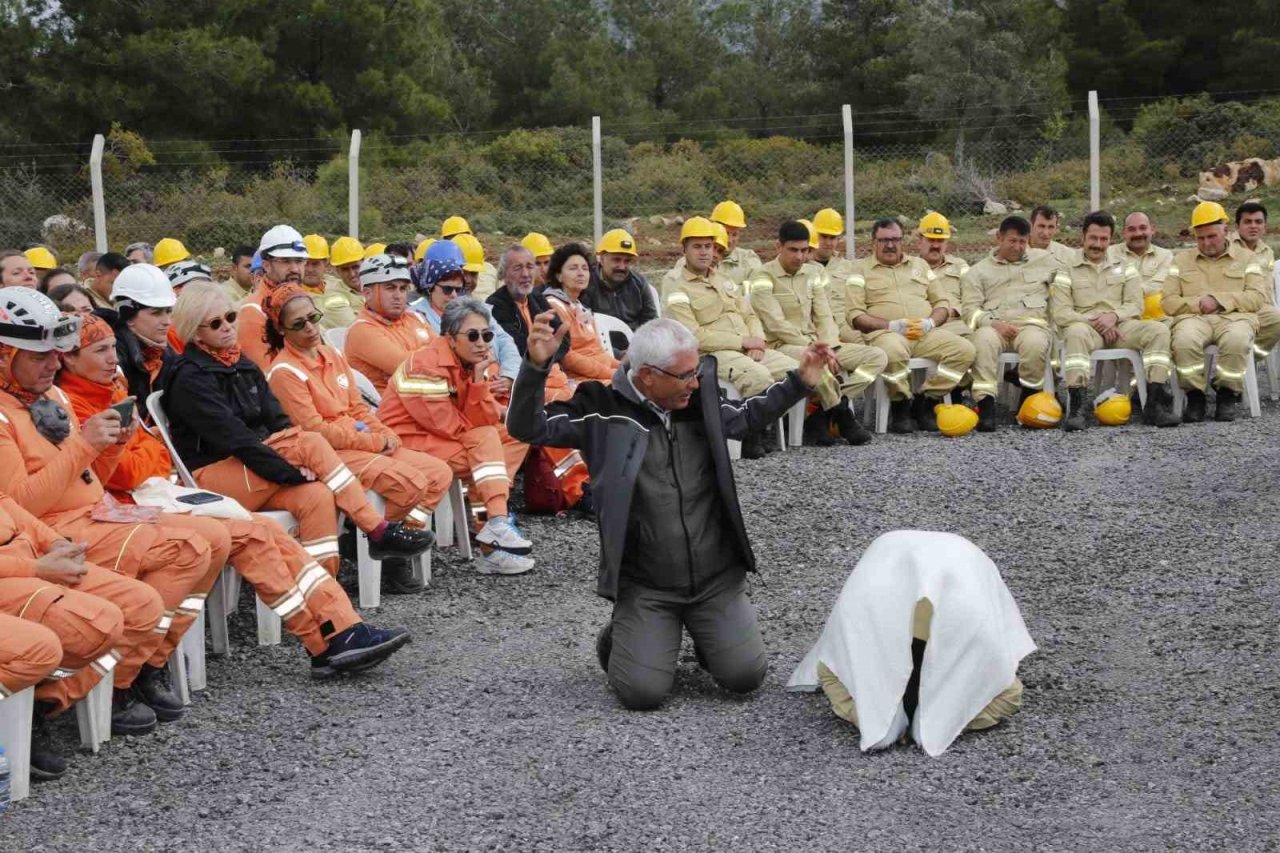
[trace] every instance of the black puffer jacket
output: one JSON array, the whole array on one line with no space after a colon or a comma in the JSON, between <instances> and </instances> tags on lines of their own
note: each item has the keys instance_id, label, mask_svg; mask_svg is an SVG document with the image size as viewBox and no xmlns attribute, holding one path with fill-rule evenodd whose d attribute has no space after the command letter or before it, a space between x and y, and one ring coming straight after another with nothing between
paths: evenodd
<instances>
[{"instance_id":1,"label":"black puffer jacket","mask_svg":"<svg viewBox=\"0 0 1280 853\"><path fill-rule=\"evenodd\" d=\"M506 286L501 286L488 298L487 303L492 313L493 319L514 339L518 350L522 356L526 353L529 330L522 314ZM550 304L544 295L532 292L527 299L531 318L552 310ZM570 336L566 334L554 359L558 364L568 352L571 345Z\"/></svg>"},{"instance_id":2,"label":"black puffer jacket","mask_svg":"<svg viewBox=\"0 0 1280 853\"><path fill-rule=\"evenodd\" d=\"M272 434L290 427L291 423L271 391L262 372L245 356L231 368L219 362L198 347L190 346L163 375L163 405L169 417L174 445L180 457L192 471L232 456L237 457L252 471L270 482L292 485L308 482L301 471L262 442Z\"/></svg>"},{"instance_id":3,"label":"black puffer jacket","mask_svg":"<svg viewBox=\"0 0 1280 853\"><path fill-rule=\"evenodd\" d=\"M127 382L129 393L137 399L137 410L141 416L146 414L145 401L152 391L163 386L166 374L172 367L179 356L169 348L165 348L161 369L154 384L144 365L142 343L114 309L96 309L94 313L101 317L112 326L115 335L118 364Z\"/></svg>"}]
</instances>

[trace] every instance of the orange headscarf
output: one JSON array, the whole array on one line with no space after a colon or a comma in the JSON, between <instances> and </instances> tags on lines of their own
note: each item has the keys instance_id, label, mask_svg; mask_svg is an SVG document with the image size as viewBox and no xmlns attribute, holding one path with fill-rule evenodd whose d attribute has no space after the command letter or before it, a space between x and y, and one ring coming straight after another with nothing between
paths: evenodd
<instances>
[{"instance_id":1,"label":"orange headscarf","mask_svg":"<svg viewBox=\"0 0 1280 853\"><path fill-rule=\"evenodd\" d=\"M288 283L277 287L266 295L262 304L263 310L277 330L283 331L281 324L281 316L288 303L297 298L311 298L312 293L297 284Z\"/></svg>"},{"instance_id":2,"label":"orange headscarf","mask_svg":"<svg viewBox=\"0 0 1280 853\"><path fill-rule=\"evenodd\" d=\"M95 313L82 314L82 324L80 332L80 341L79 348L83 349L109 337L114 337L115 333L111 326Z\"/></svg>"},{"instance_id":3,"label":"orange headscarf","mask_svg":"<svg viewBox=\"0 0 1280 853\"><path fill-rule=\"evenodd\" d=\"M22 387L13 376L12 365L14 359L19 351L18 348L5 344L0 344L0 390L14 396L23 406L29 406L42 396L29 391Z\"/></svg>"}]
</instances>

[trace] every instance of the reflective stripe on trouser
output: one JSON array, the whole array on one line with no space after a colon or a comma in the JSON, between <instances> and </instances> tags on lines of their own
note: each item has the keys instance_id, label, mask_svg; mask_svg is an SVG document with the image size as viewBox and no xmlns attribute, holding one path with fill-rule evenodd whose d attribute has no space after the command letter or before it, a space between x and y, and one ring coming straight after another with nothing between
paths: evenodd
<instances>
[{"instance_id":1,"label":"reflective stripe on trouser","mask_svg":"<svg viewBox=\"0 0 1280 853\"><path fill-rule=\"evenodd\" d=\"M504 426L499 424L473 428L454 440L427 435L404 436L405 446L444 461L456 476L468 483L470 492L482 501L490 518L507 514L511 482L523 462L529 447L511 437Z\"/></svg>"},{"instance_id":2,"label":"reflective stripe on trouser","mask_svg":"<svg viewBox=\"0 0 1280 853\"><path fill-rule=\"evenodd\" d=\"M1214 343L1218 348L1216 368L1216 384L1233 391L1242 392L1248 360L1252 357L1254 326L1249 320L1228 318L1218 315L1178 318L1172 332L1172 345L1174 364L1181 388L1204 391L1207 383L1204 367L1205 347Z\"/></svg>"},{"instance_id":3,"label":"reflective stripe on trouser","mask_svg":"<svg viewBox=\"0 0 1280 853\"><path fill-rule=\"evenodd\" d=\"M184 518L177 516L174 527L166 524L173 516L162 514L157 523L127 524L94 521L85 513L76 518L51 525L59 532L75 540L89 543L85 558L96 564L144 582L158 592L164 604L164 615L153 631L154 642L146 647L146 656L139 660L128 654L114 672L116 687L129 687L142 663L163 664L202 609L216 573L211 570L209 542L186 526ZM163 618L171 620L166 626Z\"/></svg>"},{"instance_id":4,"label":"reflective stripe on trouser","mask_svg":"<svg viewBox=\"0 0 1280 853\"><path fill-rule=\"evenodd\" d=\"M1257 315L1259 323L1253 346L1254 358L1264 358L1270 354L1280 340L1280 309L1272 305L1266 305L1259 309Z\"/></svg>"},{"instance_id":5,"label":"reflective stripe on trouser","mask_svg":"<svg viewBox=\"0 0 1280 853\"><path fill-rule=\"evenodd\" d=\"M582 497L585 484L590 480L587 465L577 449L542 447L553 467L553 472L559 484L560 490L565 498L568 506L575 506Z\"/></svg>"},{"instance_id":6,"label":"reflective stripe on trouser","mask_svg":"<svg viewBox=\"0 0 1280 853\"><path fill-rule=\"evenodd\" d=\"M1048 330L1039 326L1028 325L1019 329L1012 341L1006 341L992 326L982 327L975 331L973 338L975 353L972 388L975 401L994 395L998 386L999 355L1008 352L1016 352L1019 357L1018 374L1020 383L1023 387L1035 390L1043 389L1048 357L1052 338Z\"/></svg>"},{"instance_id":7,"label":"reflective stripe on trouser","mask_svg":"<svg viewBox=\"0 0 1280 853\"><path fill-rule=\"evenodd\" d=\"M350 449L337 451L337 455L355 475L364 489L375 492L386 501L386 519L393 521L405 520L410 526L429 527L431 513L446 493L453 479L453 472L446 463L428 454L401 447L388 455Z\"/></svg>"},{"instance_id":8,"label":"reflective stripe on trouser","mask_svg":"<svg viewBox=\"0 0 1280 853\"><path fill-rule=\"evenodd\" d=\"M41 625L12 616L0 612L0 700L38 683L57 668L62 657L61 645L56 634Z\"/></svg>"},{"instance_id":9,"label":"reflective stripe on trouser","mask_svg":"<svg viewBox=\"0 0 1280 853\"><path fill-rule=\"evenodd\" d=\"M855 399L882 373L887 363L887 356L883 350L877 347L851 343L841 343L839 349L834 351L842 369L839 378L824 369L822 380L816 388L816 394L823 410L829 410L840 403L842 398ZM779 351L798 362L806 347L790 345L779 346Z\"/></svg>"},{"instance_id":10,"label":"reflective stripe on trouser","mask_svg":"<svg viewBox=\"0 0 1280 853\"><path fill-rule=\"evenodd\" d=\"M0 611L43 626L56 634L62 646L62 657L57 666L67 676L40 684L36 690L37 699L54 705L56 711L64 710L86 695L107 672L118 671L127 661L134 675L162 637L153 631L163 615L164 607L158 592L144 582L86 563L84 574L74 589L33 578L0 579Z\"/></svg>"},{"instance_id":11,"label":"reflective stripe on trouser","mask_svg":"<svg viewBox=\"0 0 1280 853\"><path fill-rule=\"evenodd\" d=\"M779 351L767 349L761 361L757 362L743 352L719 351L712 353L717 360L717 376L721 380L732 384L743 398L751 397L762 392L774 382L781 379L790 371L798 367L798 361Z\"/></svg>"},{"instance_id":12,"label":"reflective stripe on trouser","mask_svg":"<svg viewBox=\"0 0 1280 853\"><path fill-rule=\"evenodd\" d=\"M929 359L938 363L938 370L921 385L921 393L939 396L950 391L961 381L974 360L975 347L967 340L944 330L934 329L918 341L912 342L902 335L886 330L879 330L867 334L868 343L886 352L887 360L882 374L890 400L909 399L912 395L910 372L908 368L909 359L913 357Z\"/></svg>"},{"instance_id":13,"label":"reflective stripe on trouser","mask_svg":"<svg viewBox=\"0 0 1280 853\"><path fill-rule=\"evenodd\" d=\"M1113 346L1122 349L1132 349L1141 352L1146 378L1152 383L1163 384L1168 380L1172 365L1169 328L1158 321L1127 320L1117 326L1120 336ZM1087 323L1072 323L1063 335L1066 355L1064 363L1067 387L1071 388L1087 386L1091 375L1091 354L1098 349L1108 348L1102 336Z\"/></svg>"}]
</instances>

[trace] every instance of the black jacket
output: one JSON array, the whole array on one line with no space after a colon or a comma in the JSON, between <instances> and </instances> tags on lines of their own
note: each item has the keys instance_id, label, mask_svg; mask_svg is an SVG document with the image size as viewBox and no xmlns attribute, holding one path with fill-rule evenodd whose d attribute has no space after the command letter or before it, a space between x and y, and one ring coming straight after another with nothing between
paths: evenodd
<instances>
[{"instance_id":1,"label":"black jacket","mask_svg":"<svg viewBox=\"0 0 1280 853\"><path fill-rule=\"evenodd\" d=\"M660 417L642 401L627 377L625 365L618 368L610 387L592 380L579 385L572 399L543 408L547 366L534 366L526 357L512 391L506 424L512 437L531 444L579 449L589 468L601 546L597 593L609 599L616 598L634 485L652 430L664 428ZM705 356L699 366L700 389L687 409L672 414L676 418L701 417L711 450L719 495L748 572L757 570L738 501L726 439L740 439L749 432L761 430L811 392L795 371L750 399L730 401L720 398L714 357Z\"/></svg>"},{"instance_id":2,"label":"black jacket","mask_svg":"<svg viewBox=\"0 0 1280 853\"><path fill-rule=\"evenodd\" d=\"M272 434L290 427L291 423L271 391L262 372L245 356L232 368L222 364L197 347L191 346L165 374L163 404L170 420L173 443L180 457L192 471L232 456L237 457L252 471L270 482L292 485L308 482L301 471L262 442Z\"/></svg>"},{"instance_id":3,"label":"black jacket","mask_svg":"<svg viewBox=\"0 0 1280 853\"><path fill-rule=\"evenodd\" d=\"M529 330L525 323L524 318L507 288L500 284L498 288L487 300L494 319L514 340L521 355L526 353ZM545 296L539 293L531 293L527 299L531 318L535 318L540 314L552 310ZM570 349L570 336L566 334L554 360L558 363Z\"/></svg>"},{"instance_id":4,"label":"black jacket","mask_svg":"<svg viewBox=\"0 0 1280 853\"><path fill-rule=\"evenodd\" d=\"M154 389L150 375L143 365L142 343L113 309L96 309L94 313L101 317L112 326L115 335L118 364L126 380L129 394L136 398L138 414L146 420L146 400ZM179 356L166 346L160 371L155 382L155 387L163 387L166 374L172 367Z\"/></svg>"},{"instance_id":5,"label":"black jacket","mask_svg":"<svg viewBox=\"0 0 1280 853\"><path fill-rule=\"evenodd\" d=\"M632 270L621 286L603 285L598 264L592 264L590 282L581 297L581 302L593 311L612 316L628 324L633 330L658 316L657 307L654 303L653 295L644 277Z\"/></svg>"}]
</instances>

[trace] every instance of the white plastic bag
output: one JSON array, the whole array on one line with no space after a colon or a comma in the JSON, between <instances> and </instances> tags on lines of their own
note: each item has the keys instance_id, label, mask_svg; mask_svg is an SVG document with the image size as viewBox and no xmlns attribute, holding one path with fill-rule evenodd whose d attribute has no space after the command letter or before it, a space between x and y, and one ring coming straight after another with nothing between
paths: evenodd
<instances>
[{"instance_id":1,"label":"white plastic bag","mask_svg":"<svg viewBox=\"0 0 1280 853\"><path fill-rule=\"evenodd\" d=\"M225 496L220 496L220 500L202 504L191 504L179 501L178 497L199 493L216 494L206 490L184 487L159 477L151 477L131 493L136 504L160 508L163 512L177 514L188 513L197 516L231 519L252 520L252 514L235 500Z\"/></svg>"}]
</instances>

